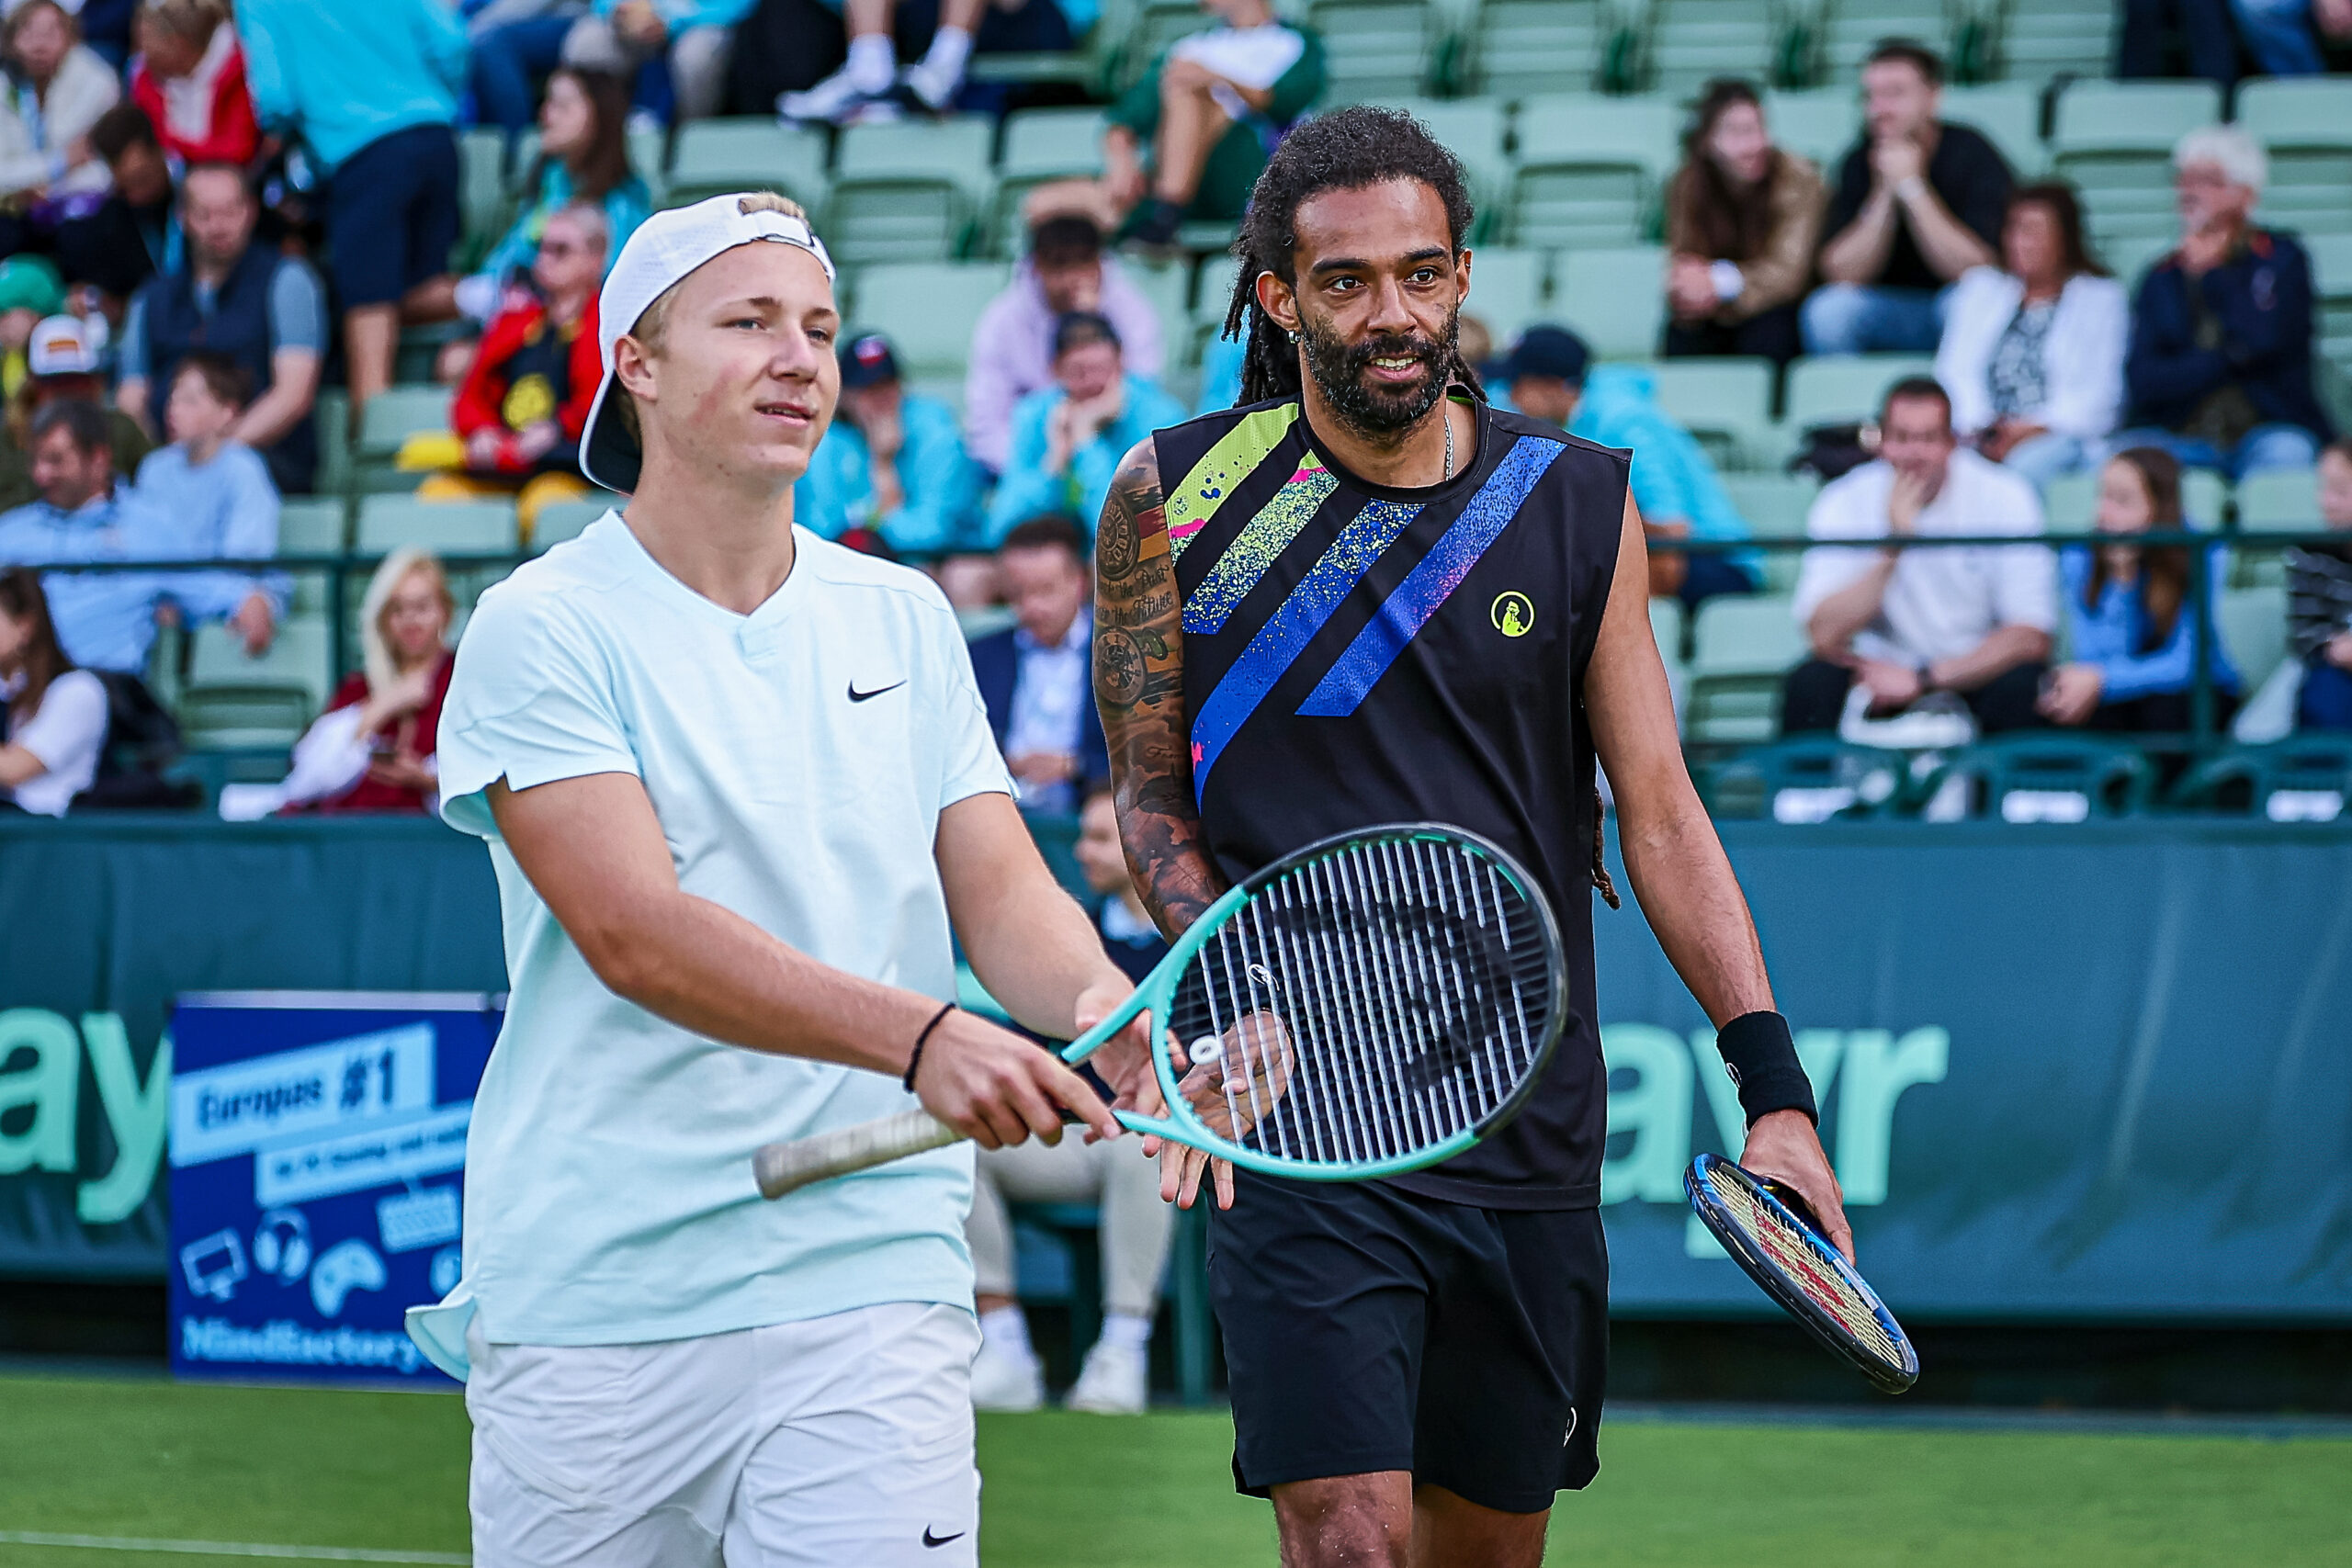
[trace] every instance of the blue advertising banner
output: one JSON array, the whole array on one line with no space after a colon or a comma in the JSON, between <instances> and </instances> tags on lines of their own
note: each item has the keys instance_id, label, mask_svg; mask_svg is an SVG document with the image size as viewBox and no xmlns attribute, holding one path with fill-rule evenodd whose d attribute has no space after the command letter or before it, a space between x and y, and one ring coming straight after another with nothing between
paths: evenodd
<instances>
[{"instance_id":1,"label":"blue advertising banner","mask_svg":"<svg viewBox=\"0 0 2352 1568\"><path fill-rule=\"evenodd\" d=\"M175 1057L170 1102L170 1359L178 1376L447 1383L420 1355L401 1327L405 1307L442 1296L458 1277L462 1171L471 1103L503 1014L481 994L252 992L184 995L173 1017Z\"/></svg>"}]
</instances>

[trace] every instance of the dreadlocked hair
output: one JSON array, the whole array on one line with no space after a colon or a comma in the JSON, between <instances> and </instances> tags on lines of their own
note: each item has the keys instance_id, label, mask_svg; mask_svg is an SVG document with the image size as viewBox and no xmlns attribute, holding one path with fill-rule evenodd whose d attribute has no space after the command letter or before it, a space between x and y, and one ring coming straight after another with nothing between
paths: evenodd
<instances>
[{"instance_id":1,"label":"dreadlocked hair","mask_svg":"<svg viewBox=\"0 0 2352 1568\"><path fill-rule=\"evenodd\" d=\"M1239 263L1222 336L1246 343L1239 404L1298 398L1302 389L1297 351L1282 328L1257 303L1255 283L1260 273L1271 271L1288 284L1295 283L1295 212L1308 198L1327 191L1362 188L1392 180L1417 180L1436 191L1446 209L1451 247L1459 254L1476 216L1464 170L1457 158L1409 113L1369 106L1353 106L1306 121L1284 137L1258 177L1232 253ZM1447 376L1484 400L1481 379L1455 348L1446 367Z\"/></svg>"}]
</instances>

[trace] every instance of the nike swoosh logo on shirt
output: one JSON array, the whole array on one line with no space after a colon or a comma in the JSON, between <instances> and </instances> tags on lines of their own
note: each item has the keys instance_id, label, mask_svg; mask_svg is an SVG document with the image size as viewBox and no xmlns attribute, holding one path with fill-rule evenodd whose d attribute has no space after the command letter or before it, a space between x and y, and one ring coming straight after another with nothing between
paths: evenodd
<instances>
[{"instance_id":1,"label":"nike swoosh logo on shirt","mask_svg":"<svg viewBox=\"0 0 2352 1568\"><path fill-rule=\"evenodd\" d=\"M853 703L861 703L903 686L907 683L905 680L882 687L862 692L857 689L853 679L848 685L848 698Z\"/></svg>"},{"instance_id":2,"label":"nike swoosh logo on shirt","mask_svg":"<svg viewBox=\"0 0 2352 1568\"><path fill-rule=\"evenodd\" d=\"M944 1536L934 1536L927 1526L922 1538L922 1544L927 1548L938 1548L960 1539L966 1532L958 1532Z\"/></svg>"}]
</instances>

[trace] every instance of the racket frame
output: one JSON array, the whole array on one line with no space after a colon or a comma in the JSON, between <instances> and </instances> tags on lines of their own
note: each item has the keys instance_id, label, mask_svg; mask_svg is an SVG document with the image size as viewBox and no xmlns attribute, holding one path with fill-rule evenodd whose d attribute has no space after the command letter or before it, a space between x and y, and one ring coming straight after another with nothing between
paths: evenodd
<instances>
[{"instance_id":1,"label":"racket frame","mask_svg":"<svg viewBox=\"0 0 2352 1568\"><path fill-rule=\"evenodd\" d=\"M1859 1370L1883 1393L1896 1395L1910 1388L1919 1375L1918 1359L1909 1337L1860 1273L1824 1237L1809 1214L1801 1213L1772 1190L1774 1186L1733 1161L1708 1152L1696 1156L1683 1178L1686 1194L1699 1218L1756 1283L1826 1348ZM1713 1190L1709 1179L1718 1168L1736 1172L1756 1203L1792 1224L1814 1256L1856 1292L1902 1356L1900 1366L1892 1366L1867 1349L1830 1314L1815 1303L1778 1263L1766 1256Z\"/></svg>"}]
</instances>

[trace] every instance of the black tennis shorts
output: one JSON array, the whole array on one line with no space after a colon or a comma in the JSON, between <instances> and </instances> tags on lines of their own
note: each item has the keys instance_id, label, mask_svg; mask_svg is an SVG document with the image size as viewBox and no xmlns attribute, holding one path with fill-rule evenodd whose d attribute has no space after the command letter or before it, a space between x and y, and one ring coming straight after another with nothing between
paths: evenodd
<instances>
[{"instance_id":1,"label":"black tennis shorts","mask_svg":"<svg viewBox=\"0 0 2352 1568\"><path fill-rule=\"evenodd\" d=\"M1607 1253L1598 1210L1499 1211L1417 1196L1381 1183L1306 1183L1238 1173L1234 1208L1210 1211L1208 1272L1227 1355L1236 1429L1234 1469L1238 1491L1261 1497L1285 1482L1399 1470L1486 1507L1521 1514L1549 1509L1558 1490L1582 1488L1594 1478L1607 1359Z\"/></svg>"}]
</instances>

